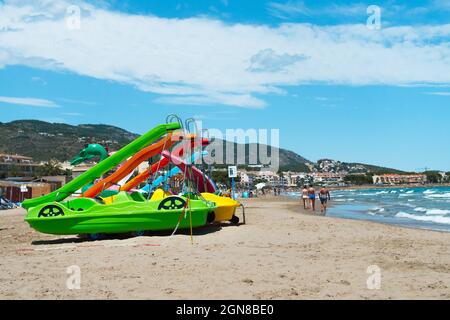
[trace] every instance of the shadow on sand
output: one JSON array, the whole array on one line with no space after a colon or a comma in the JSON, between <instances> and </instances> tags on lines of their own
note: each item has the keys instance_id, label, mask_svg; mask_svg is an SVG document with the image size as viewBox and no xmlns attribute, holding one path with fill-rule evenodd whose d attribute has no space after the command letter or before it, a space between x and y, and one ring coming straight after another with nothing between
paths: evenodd
<instances>
[{"instance_id":1,"label":"shadow on sand","mask_svg":"<svg viewBox=\"0 0 450 320\"><path fill-rule=\"evenodd\" d=\"M146 237L159 236L170 236L174 230L165 230L163 231L147 231L143 233L138 235L134 233L110 234L96 234L95 236L89 235L74 235L70 237L45 240L38 240L32 241L31 245L52 245L56 244L79 243L90 242L98 240L124 240L136 237L142 236ZM227 222L223 222L195 228L192 231L193 236L201 236L220 231L224 227L237 227L242 224L235 225ZM190 229L183 229L178 231L174 234L186 235L190 235Z\"/></svg>"}]
</instances>

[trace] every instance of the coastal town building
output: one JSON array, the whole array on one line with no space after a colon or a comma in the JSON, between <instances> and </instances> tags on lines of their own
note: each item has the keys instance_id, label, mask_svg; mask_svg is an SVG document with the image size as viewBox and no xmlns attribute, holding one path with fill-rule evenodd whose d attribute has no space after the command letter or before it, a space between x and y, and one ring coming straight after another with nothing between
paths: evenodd
<instances>
[{"instance_id":1,"label":"coastal town building","mask_svg":"<svg viewBox=\"0 0 450 320\"><path fill-rule=\"evenodd\" d=\"M267 170L263 170L258 172L257 176L260 180L264 180L266 182L271 185L275 185L279 183L280 178L278 174L276 172Z\"/></svg>"},{"instance_id":2,"label":"coastal town building","mask_svg":"<svg viewBox=\"0 0 450 320\"><path fill-rule=\"evenodd\" d=\"M255 174L250 173L245 170L238 170L238 174L240 178L240 183L244 185L249 185L253 183L253 181Z\"/></svg>"},{"instance_id":3,"label":"coastal town building","mask_svg":"<svg viewBox=\"0 0 450 320\"><path fill-rule=\"evenodd\" d=\"M31 176L35 175L36 171L40 164L34 162L32 157L30 157L19 155L14 155L10 154L0 153L0 177L2 176L4 177L12 175Z\"/></svg>"},{"instance_id":4,"label":"coastal town building","mask_svg":"<svg viewBox=\"0 0 450 320\"><path fill-rule=\"evenodd\" d=\"M424 174L385 174L383 175L374 175L373 178L373 183L376 184L399 185L402 184L425 184L427 181L427 176Z\"/></svg>"},{"instance_id":5,"label":"coastal town building","mask_svg":"<svg viewBox=\"0 0 450 320\"><path fill-rule=\"evenodd\" d=\"M346 172L332 173L334 172L316 172L312 174L312 175L314 179L314 182L326 184L336 184L343 183L344 179L347 174Z\"/></svg>"},{"instance_id":6,"label":"coastal town building","mask_svg":"<svg viewBox=\"0 0 450 320\"><path fill-rule=\"evenodd\" d=\"M4 196L7 199L14 202L22 202L23 200L41 196L49 193L56 190L66 183L66 176L46 176L38 179L34 179L33 177L10 177L0 181L0 195Z\"/></svg>"}]
</instances>

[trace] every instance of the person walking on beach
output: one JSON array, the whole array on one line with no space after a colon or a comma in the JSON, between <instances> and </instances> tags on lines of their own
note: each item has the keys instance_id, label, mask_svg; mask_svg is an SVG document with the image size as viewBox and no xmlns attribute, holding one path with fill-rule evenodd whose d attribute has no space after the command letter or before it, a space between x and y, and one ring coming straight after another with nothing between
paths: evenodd
<instances>
[{"instance_id":1,"label":"person walking on beach","mask_svg":"<svg viewBox=\"0 0 450 320\"><path fill-rule=\"evenodd\" d=\"M327 205L327 201L331 199L329 190L325 187L322 187L319 192L319 197L321 204L321 211L322 213L326 213Z\"/></svg>"},{"instance_id":2,"label":"person walking on beach","mask_svg":"<svg viewBox=\"0 0 450 320\"><path fill-rule=\"evenodd\" d=\"M308 201L308 189L306 185L304 185L302 191L302 195L303 205L305 210L309 208Z\"/></svg>"},{"instance_id":3,"label":"person walking on beach","mask_svg":"<svg viewBox=\"0 0 450 320\"><path fill-rule=\"evenodd\" d=\"M314 212L315 210L315 203L316 197L315 190L313 186L314 185L309 185L308 191L308 195L310 202L311 207Z\"/></svg>"}]
</instances>

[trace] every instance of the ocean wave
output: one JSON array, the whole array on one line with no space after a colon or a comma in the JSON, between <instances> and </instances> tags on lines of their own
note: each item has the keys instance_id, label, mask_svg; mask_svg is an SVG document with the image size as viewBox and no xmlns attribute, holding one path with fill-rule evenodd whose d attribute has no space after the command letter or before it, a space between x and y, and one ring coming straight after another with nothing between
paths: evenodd
<instances>
[{"instance_id":1,"label":"ocean wave","mask_svg":"<svg viewBox=\"0 0 450 320\"><path fill-rule=\"evenodd\" d=\"M425 194L433 194L437 192L435 190L427 189L427 190L422 193Z\"/></svg>"},{"instance_id":2,"label":"ocean wave","mask_svg":"<svg viewBox=\"0 0 450 320\"><path fill-rule=\"evenodd\" d=\"M427 212L428 209L422 207L418 207L414 209L414 211L419 212Z\"/></svg>"},{"instance_id":3,"label":"ocean wave","mask_svg":"<svg viewBox=\"0 0 450 320\"><path fill-rule=\"evenodd\" d=\"M381 207L375 207L370 209L369 208L369 213L374 213L372 214L380 213L385 211L385 208Z\"/></svg>"},{"instance_id":4,"label":"ocean wave","mask_svg":"<svg viewBox=\"0 0 450 320\"><path fill-rule=\"evenodd\" d=\"M387 191L380 191L373 193L376 195L382 194L386 194L390 192Z\"/></svg>"},{"instance_id":5,"label":"ocean wave","mask_svg":"<svg viewBox=\"0 0 450 320\"><path fill-rule=\"evenodd\" d=\"M432 223L450 224L450 217L436 216L427 216L410 214L403 212L398 212L395 217L412 219L417 221L434 222Z\"/></svg>"},{"instance_id":6,"label":"ocean wave","mask_svg":"<svg viewBox=\"0 0 450 320\"><path fill-rule=\"evenodd\" d=\"M425 197L427 198L450 198L450 192L442 194L430 194Z\"/></svg>"},{"instance_id":7,"label":"ocean wave","mask_svg":"<svg viewBox=\"0 0 450 320\"><path fill-rule=\"evenodd\" d=\"M411 190L404 193L409 194L415 193L414 192L414 190Z\"/></svg>"},{"instance_id":8,"label":"ocean wave","mask_svg":"<svg viewBox=\"0 0 450 320\"><path fill-rule=\"evenodd\" d=\"M450 214L450 210L440 209L429 209L431 210L427 210L426 213L428 215L443 215Z\"/></svg>"},{"instance_id":9,"label":"ocean wave","mask_svg":"<svg viewBox=\"0 0 450 320\"><path fill-rule=\"evenodd\" d=\"M342 199L333 199L335 198L331 199L336 202L345 202L350 201L348 202L354 201L356 200L352 198Z\"/></svg>"}]
</instances>

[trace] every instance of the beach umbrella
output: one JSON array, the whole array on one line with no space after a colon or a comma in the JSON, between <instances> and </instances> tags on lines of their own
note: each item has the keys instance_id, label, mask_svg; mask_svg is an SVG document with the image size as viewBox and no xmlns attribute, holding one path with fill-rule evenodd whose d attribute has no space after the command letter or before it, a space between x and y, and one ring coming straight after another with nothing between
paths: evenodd
<instances>
[{"instance_id":1,"label":"beach umbrella","mask_svg":"<svg viewBox=\"0 0 450 320\"><path fill-rule=\"evenodd\" d=\"M259 183L254 186L259 190L263 189L266 185L265 183Z\"/></svg>"}]
</instances>

